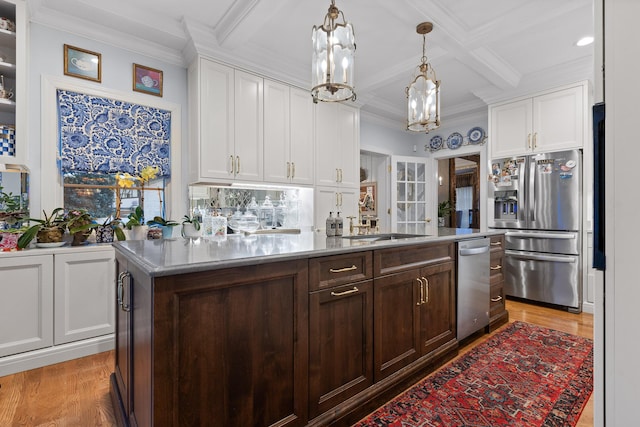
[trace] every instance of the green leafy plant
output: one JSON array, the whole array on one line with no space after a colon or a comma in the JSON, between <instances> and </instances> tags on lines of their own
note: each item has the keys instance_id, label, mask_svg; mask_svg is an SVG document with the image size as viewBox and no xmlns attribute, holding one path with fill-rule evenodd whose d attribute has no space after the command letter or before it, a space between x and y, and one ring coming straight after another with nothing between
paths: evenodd
<instances>
[{"instance_id":1,"label":"green leafy plant","mask_svg":"<svg viewBox=\"0 0 640 427\"><path fill-rule=\"evenodd\" d=\"M128 215L128 221L125 226L126 229L131 230L135 226L144 225L144 214L143 209L138 205L133 212Z\"/></svg>"},{"instance_id":2,"label":"green leafy plant","mask_svg":"<svg viewBox=\"0 0 640 427\"><path fill-rule=\"evenodd\" d=\"M438 205L438 217L443 217L443 218L449 215L454 209L450 201L446 200L447 201L440 202Z\"/></svg>"},{"instance_id":3,"label":"green leafy plant","mask_svg":"<svg viewBox=\"0 0 640 427\"><path fill-rule=\"evenodd\" d=\"M197 218L189 216L190 215L185 215L183 218L182 223L183 225L189 223L194 225L195 230L199 231L201 226L200 222Z\"/></svg>"},{"instance_id":4,"label":"green leafy plant","mask_svg":"<svg viewBox=\"0 0 640 427\"><path fill-rule=\"evenodd\" d=\"M73 209L75 210L68 211L65 215L65 219L66 225L70 233L72 234L85 231L89 231L99 225L93 221L95 220L93 218L86 210L80 209Z\"/></svg>"},{"instance_id":5,"label":"green leafy plant","mask_svg":"<svg viewBox=\"0 0 640 427\"><path fill-rule=\"evenodd\" d=\"M43 209L44 219L34 218L26 218L30 222L35 222L37 223L27 229L18 240L18 248L26 248L35 236L36 237L40 231L48 229L58 229L61 237L67 227L67 221L65 217L63 208L55 208L49 216Z\"/></svg>"},{"instance_id":6,"label":"green leafy plant","mask_svg":"<svg viewBox=\"0 0 640 427\"><path fill-rule=\"evenodd\" d=\"M178 222L171 220L166 220L162 217L158 216L156 216L151 220L147 221L147 225L153 226L170 227L178 225Z\"/></svg>"}]
</instances>

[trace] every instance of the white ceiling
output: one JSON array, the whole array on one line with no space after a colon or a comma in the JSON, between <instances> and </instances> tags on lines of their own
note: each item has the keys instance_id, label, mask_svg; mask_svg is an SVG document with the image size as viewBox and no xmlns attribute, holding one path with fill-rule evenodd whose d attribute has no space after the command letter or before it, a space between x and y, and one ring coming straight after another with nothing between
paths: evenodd
<instances>
[{"instance_id":1,"label":"white ceiling","mask_svg":"<svg viewBox=\"0 0 640 427\"><path fill-rule=\"evenodd\" d=\"M357 102L365 112L403 126L406 106L405 89L422 56L422 38L414 29L422 21L433 21L434 29L427 37L427 55L441 82L442 121L485 109L488 103L580 80L591 79L593 72L593 47L577 47L574 42L586 35L593 35L593 0L336 0L336 4L356 29L356 82ZM302 87L311 87L311 27L322 22L331 1L324 0L113 0L98 2L91 0L29 0L31 20L82 35L177 64L186 65L199 53Z\"/></svg>"}]
</instances>

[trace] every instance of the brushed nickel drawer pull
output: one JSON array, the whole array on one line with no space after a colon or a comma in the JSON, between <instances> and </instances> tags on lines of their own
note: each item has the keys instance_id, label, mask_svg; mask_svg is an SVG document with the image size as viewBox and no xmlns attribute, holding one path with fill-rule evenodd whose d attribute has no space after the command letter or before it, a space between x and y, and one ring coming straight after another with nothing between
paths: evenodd
<instances>
[{"instance_id":1,"label":"brushed nickel drawer pull","mask_svg":"<svg viewBox=\"0 0 640 427\"><path fill-rule=\"evenodd\" d=\"M339 273L344 272L357 270L357 266L355 265L350 266L352 267L347 267L338 269L334 269L332 268L328 270L332 273Z\"/></svg>"},{"instance_id":2,"label":"brushed nickel drawer pull","mask_svg":"<svg viewBox=\"0 0 640 427\"><path fill-rule=\"evenodd\" d=\"M359 290L358 288L354 286L353 289L341 292L331 292L331 296L342 296L351 294L359 292Z\"/></svg>"},{"instance_id":3,"label":"brushed nickel drawer pull","mask_svg":"<svg viewBox=\"0 0 640 427\"><path fill-rule=\"evenodd\" d=\"M497 298L491 298L491 302L498 302L502 300L503 299L502 296L498 296Z\"/></svg>"},{"instance_id":4,"label":"brushed nickel drawer pull","mask_svg":"<svg viewBox=\"0 0 640 427\"><path fill-rule=\"evenodd\" d=\"M491 266L490 269L491 270L501 270L502 266L500 265L496 265L498 266L493 267L495 266Z\"/></svg>"}]
</instances>

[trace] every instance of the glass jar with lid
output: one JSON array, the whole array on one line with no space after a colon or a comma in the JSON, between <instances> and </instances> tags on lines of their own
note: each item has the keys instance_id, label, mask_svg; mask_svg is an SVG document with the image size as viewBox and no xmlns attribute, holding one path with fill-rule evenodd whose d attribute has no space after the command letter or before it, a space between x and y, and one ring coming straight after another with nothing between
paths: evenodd
<instances>
[{"instance_id":1,"label":"glass jar with lid","mask_svg":"<svg viewBox=\"0 0 640 427\"><path fill-rule=\"evenodd\" d=\"M260 206L258 216L261 229L271 229L275 227L275 208L271 201L269 196L265 196L265 200Z\"/></svg>"}]
</instances>

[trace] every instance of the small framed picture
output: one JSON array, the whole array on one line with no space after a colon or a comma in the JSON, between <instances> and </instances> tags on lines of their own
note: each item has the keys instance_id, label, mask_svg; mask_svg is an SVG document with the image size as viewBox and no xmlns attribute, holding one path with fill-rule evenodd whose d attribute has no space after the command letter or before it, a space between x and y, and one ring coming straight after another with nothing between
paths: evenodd
<instances>
[{"instance_id":1,"label":"small framed picture","mask_svg":"<svg viewBox=\"0 0 640 427\"><path fill-rule=\"evenodd\" d=\"M65 44L64 47L64 74L67 75L89 80L99 82L101 82L101 54Z\"/></svg>"},{"instance_id":2,"label":"small framed picture","mask_svg":"<svg viewBox=\"0 0 640 427\"><path fill-rule=\"evenodd\" d=\"M133 63L133 90L136 91L162 97L163 93L163 71L144 66Z\"/></svg>"}]
</instances>

